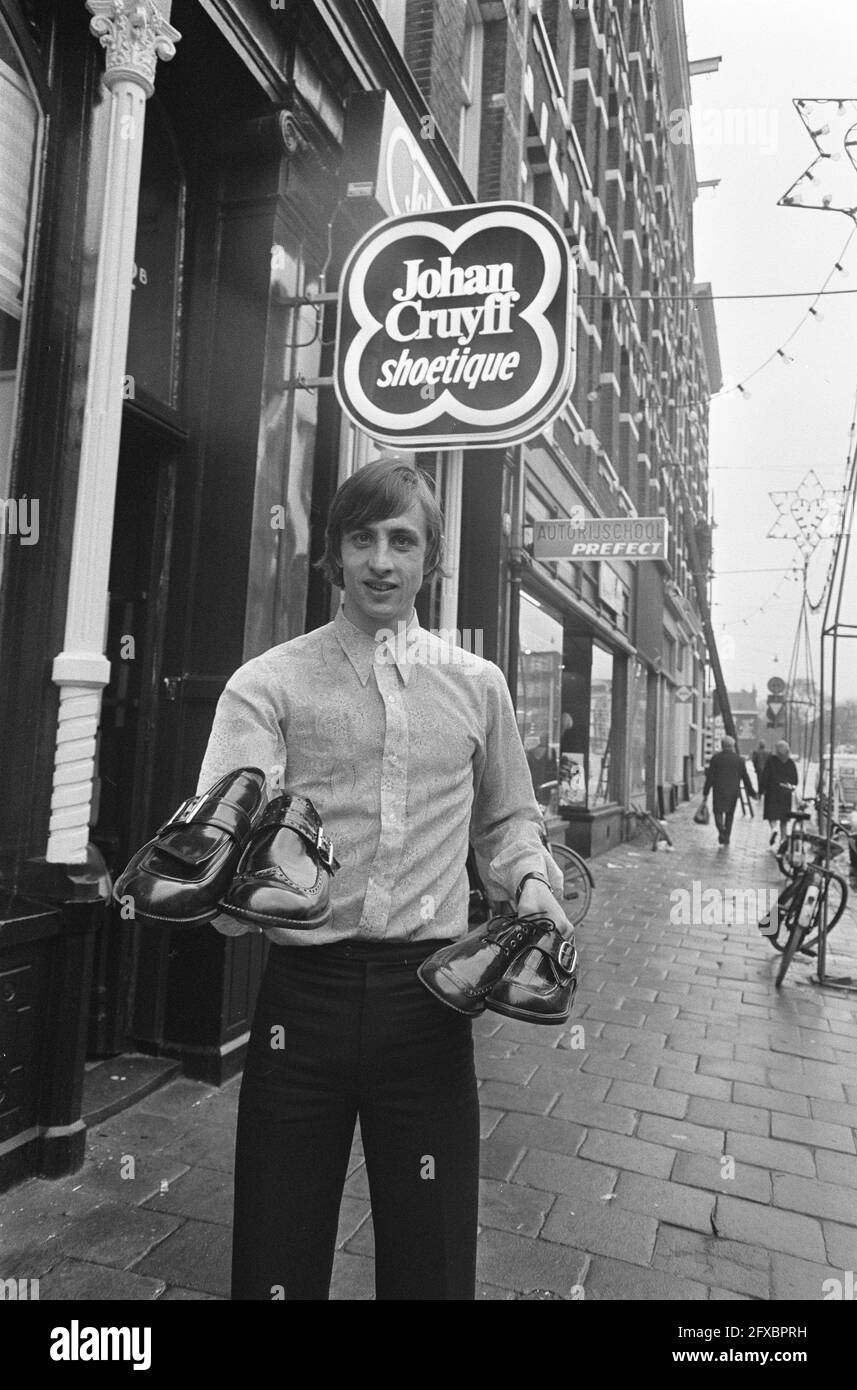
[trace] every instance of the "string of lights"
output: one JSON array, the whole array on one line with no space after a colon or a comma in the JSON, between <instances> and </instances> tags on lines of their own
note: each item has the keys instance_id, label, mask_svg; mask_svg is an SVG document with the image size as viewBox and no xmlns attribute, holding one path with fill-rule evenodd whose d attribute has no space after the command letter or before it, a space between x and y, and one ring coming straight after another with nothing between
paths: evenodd
<instances>
[{"instance_id":1,"label":"string of lights","mask_svg":"<svg viewBox=\"0 0 857 1390\"><path fill-rule=\"evenodd\" d=\"M746 626L755 618L766 613L775 602L784 596L783 585L787 583L791 583L798 579L799 575L796 568L792 566L778 582L775 588L761 605L743 615L720 624L720 631L724 633L738 625ZM723 606L720 601L716 601L716 606Z\"/></svg>"},{"instance_id":2,"label":"string of lights","mask_svg":"<svg viewBox=\"0 0 857 1390\"><path fill-rule=\"evenodd\" d=\"M817 306L826 293L842 293L842 291L827 292L827 286L836 274L848 274L843 263L851 242L857 231L857 226L853 226L832 268L813 301L788 337L755 369L743 377L741 381L730 387L723 388L710 399L718 399L736 392L745 400L751 399L750 394L745 385L778 358L786 365L792 365L795 360L786 350L811 317L817 322L822 322L822 315Z\"/></svg>"},{"instance_id":3,"label":"string of lights","mask_svg":"<svg viewBox=\"0 0 857 1390\"><path fill-rule=\"evenodd\" d=\"M850 469L852 451L855 441L855 431L857 431L857 388L855 392L849 431L849 444L846 452L845 471L842 487L842 495L844 500L847 490L847 482ZM820 610L825 601L832 578L836 555L835 545L832 551L824 584L817 602L813 603L807 591L807 603L811 613L815 613Z\"/></svg>"}]
</instances>

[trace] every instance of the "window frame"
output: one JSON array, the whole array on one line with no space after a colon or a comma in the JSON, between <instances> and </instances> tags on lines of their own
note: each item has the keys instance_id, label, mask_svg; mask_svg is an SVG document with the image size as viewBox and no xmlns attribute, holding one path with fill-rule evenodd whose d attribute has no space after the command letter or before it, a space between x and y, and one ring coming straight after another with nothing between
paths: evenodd
<instances>
[{"instance_id":1,"label":"window frame","mask_svg":"<svg viewBox=\"0 0 857 1390\"><path fill-rule=\"evenodd\" d=\"M21 84L31 98L37 114L35 134L33 142L27 217L26 250L22 269L21 312L16 364L14 370L15 384L6 458L0 459L0 494L11 497L15 491L22 412L29 376L29 351L33 329L35 275L43 201L45 192L45 156L48 122L51 112L50 94L40 58L19 16L0 3L0 22L18 59L23 76L10 69L16 85ZM0 583L2 576L6 537L5 528L0 537Z\"/></svg>"}]
</instances>

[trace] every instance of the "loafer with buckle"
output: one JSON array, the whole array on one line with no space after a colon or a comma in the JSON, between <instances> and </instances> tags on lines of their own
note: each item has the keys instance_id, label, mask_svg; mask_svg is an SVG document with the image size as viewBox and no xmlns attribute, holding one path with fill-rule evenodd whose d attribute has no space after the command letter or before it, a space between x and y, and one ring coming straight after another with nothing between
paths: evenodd
<instances>
[{"instance_id":1,"label":"loafer with buckle","mask_svg":"<svg viewBox=\"0 0 857 1390\"><path fill-rule=\"evenodd\" d=\"M218 913L218 900L231 881L241 854L264 807L265 774L257 768L241 768L224 775L207 792L187 799L134 856L114 884L113 897L118 903L129 897L133 900L135 920L158 925L189 926L210 922Z\"/></svg>"},{"instance_id":2,"label":"loafer with buckle","mask_svg":"<svg viewBox=\"0 0 857 1390\"><path fill-rule=\"evenodd\" d=\"M528 947L512 961L499 982L486 998L486 1009L506 1016L535 1024L555 1025L565 1022L569 1016L578 981L578 953L575 945L566 939L551 925L532 941Z\"/></svg>"},{"instance_id":3,"label":"loafer with buckle","mask_svg":"<svg viewBox=\"0 0 857 1390\"><path fill-rule=\"evenodd\" d=\"M498 915L453 943L432 954L418 968L417 974L423 984L442 1002L461 1013L472 1016L480 1015L485 1009L487 997L499 982L512 963L551 922L540 913L520 917Z\"/></svg>"},{"instance_id":4,"label":"loafer with buckle","mask_svg":"<svg viewBox=\"0 0 857 1390\"><path fill-rule=\"evenodd\" d=\"M292 929L312 929L330 924L329 882L339 865L315 807L309 799L283 793L268 804L245 848L231 884L220 900L219 910L236 920L264 927L282 927Z\"/></svg>"}]
</instances>

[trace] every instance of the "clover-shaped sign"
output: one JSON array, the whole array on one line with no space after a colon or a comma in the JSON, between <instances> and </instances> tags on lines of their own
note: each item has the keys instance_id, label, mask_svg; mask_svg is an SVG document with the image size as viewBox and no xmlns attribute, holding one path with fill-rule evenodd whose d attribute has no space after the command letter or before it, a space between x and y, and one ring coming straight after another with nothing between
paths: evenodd
<instances>
[{"instance_id":1,"label":"clover-shaped sign","mask_svg":"<svg viewBox=\"0 0 857 1390\"><path fill-rule=\"evenodd\" d=\"M771 538L793 539L805 560L811 556L820 540L835 536L839 525L843 498L840 493L824 489L814 470L809 470L796 490L769 493L780 515L767 534Z\"/></svg>"},{"instance_id":2,"label":"clover-shaped sign","mask_svg":"<svg viewBox=\"0 0 857 1390\"><path fill-rule=\"evenodd\" d=\"M515 203L490 203L390 219L373 228L353 249L342 274L334 379L340 405L356 425L381 442L417 449L472 447L515 442L531 437L546 425L567 399L573 380L573 316L576 273L565 236L551 218L532 206Z\"/></svg>"}]
</instances>

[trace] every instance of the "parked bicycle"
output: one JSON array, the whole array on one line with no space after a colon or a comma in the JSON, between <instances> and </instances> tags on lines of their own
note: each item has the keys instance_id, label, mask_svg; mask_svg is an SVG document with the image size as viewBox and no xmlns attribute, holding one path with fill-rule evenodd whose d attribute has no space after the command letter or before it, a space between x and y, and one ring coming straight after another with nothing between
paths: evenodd
<instances>
[{"instance_id":1,"label":"parked bicycle","mask_svg":"<svg viewBox=\"0 0 857 1390\"><path fill-rule=\"evenodd\" d=\"M825 939L841 919L848 900L848 885L841 875L819 863L809 862L792 877L778 896L775 923L771 922L771 913L766 914L759 920L759 927L774 949L782 954L776 978L776 987L780 988L796 953L811 958L817 956L824 918L825 902L827 906L827 919L824 928Z\"/></svg>"},{"instance_id":2,"label":"parked bicycle","mask_svg":"<svg viewBox=\"0 0 857 1390\"><path fill-rule=\"evenodd\" d=\"M657 851L662 841L666 849L674 851L674 845L667 828L666 821L655 817L652 813L632 801L625 811L626 818L635 818L638 827L648 834L651 840L651 848L653 852Z\"/></svg>"},{"instance_id":3,"label":"parked bicycle","mask_svg":"<svg viewBox=\"0 0 857 1390\"><path fill-rule=\"evenodd\" d=\"M546 824L542 816L540 837L563 875L563 892L562 905L568 920L575 926L582 922L590 907L594 885L594 878L586 860L575 851L562 843L549 840ZM469 925L476 925L487 920L492 914L493 909L480 876L471 850L467 863L470 884Z\"/></svg>"},{"instance_id":4,"label":"parked bicycle","mask_svg":"<svg viewBox=\"0 0 857 1390\"><path fill-rule=\"evenodd\" d=\"M848 823L837 820L832 821L829 853L827 835L818 828L813 828L809 823L812 819L811 805L818 808L818 798L803 803L793 812L791 828L776 850L776 859L781 872L788 878L793 878L810 863L830 867L829 861L839 857L848 849L852 877L857 865L857 849L854 832Z\"/></svg>"}]
</instances>

